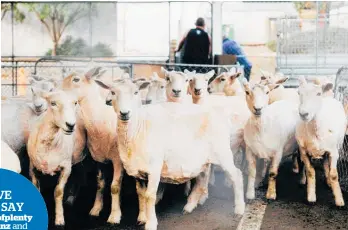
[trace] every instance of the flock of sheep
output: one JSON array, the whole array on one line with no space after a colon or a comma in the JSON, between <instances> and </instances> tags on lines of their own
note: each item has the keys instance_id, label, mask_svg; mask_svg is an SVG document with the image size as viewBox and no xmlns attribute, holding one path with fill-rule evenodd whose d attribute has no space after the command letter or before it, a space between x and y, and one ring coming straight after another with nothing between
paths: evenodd
<instances>
[{"instance_id":1,"label":"flock of sheep","mask_svg":"<svg viewBox=\"0 0 348 230\"><path fill-rule=\"evenodd\" d=\"M299 89L286 89L282 85L288 78L263 72L260 82L239 81L240 72L233 69L218 76L208 83L215 74L213 70L205 74L186 71L168 71L162 68L165 78L161 78L155 73L149 78L132 79L120 69L118 79L111 80L110 73L99 66L84 72L73 72L61 80L57 81L40 76L31 76L30 98L13 97L2 101L2 167L21 173L22 156L18 153L25 146L29 157L29 174L34 185L40 190L39 172L53 176L59 172L59 177L55 190L55 225L64 225L63 193L73 165L83 161L88 153L97 163L113 162L113 177L111 185L111 211L107 222L115 224L121 221L120 196L123 171L135 178L139 204L138 222L145 224L145 230L157 229L155 206L162 197L166 183L186 184L185 193L189 196L183 212L190 213L199 204L203 204L208 197L208 184L214 181L214 167L220 166L226 174L227 181L232 183L235 202L235 213L242 215L245 209L242 172L234 164L234 155L240 151L248 162L248 181L246 199L255 199L256 160L260 158L270 160L268 183L266 199L276 200L276 179L281 158L293 154L293 172L301 174L300 184L307 184L307 201L316 202L314 161L323 158L326 179L333 192L336 206L345 206L338 180L337 162L347 128L347 117L342 103L332 97L333 83L326 81L309 82L301 76ZM99 168L97 175L97 190L94 204L90 212L90 216L98 216L103 207L103 194L105 186L104 172ZM141 99L141 91L146 92L145 97ZM190 179L195 179L193 186Z\"/></svg>"}]
</instances>

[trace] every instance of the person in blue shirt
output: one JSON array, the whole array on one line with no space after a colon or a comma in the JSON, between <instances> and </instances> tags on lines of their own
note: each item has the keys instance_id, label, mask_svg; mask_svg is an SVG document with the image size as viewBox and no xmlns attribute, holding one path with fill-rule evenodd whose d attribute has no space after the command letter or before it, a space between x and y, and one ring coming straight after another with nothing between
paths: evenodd
<instances>
[{"instance_id":1,"label":"person in blue shirt","mask_svg":"<svg viewBox=\"0 0 348 230\"><path fill-rule=\"evenodd\" d=\"M238 55L237 58L237 62L238 60L239 64L244 66L244 74L245 78L249 81L252 65L252 63L246 58L245 54L242 49L240 45L236 42L227 38L224 35L223 40L223 54L230 55Z\"/></svg>"}]
</instances>

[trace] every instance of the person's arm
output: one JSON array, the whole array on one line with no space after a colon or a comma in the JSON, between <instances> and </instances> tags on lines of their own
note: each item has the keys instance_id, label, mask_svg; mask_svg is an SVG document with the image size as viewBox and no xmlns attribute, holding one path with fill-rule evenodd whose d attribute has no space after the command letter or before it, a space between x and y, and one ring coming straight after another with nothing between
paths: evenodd
<instances>
[{"instance_id":1,"label":"person's arm","mask_svg":"<svg viewBox=\"0 0 348 230\"><path fill-rule=\"evenodd\" d=\"M183 46L188 33L187 31L181 40L177 49L176 52L180 51Z\"/></svg>"},{"instance_id":2,"label":"person's arm","mask_svg":"<svg viewBox=\"0 0 348 230\"><path fill-rule=\"evenodd\" d=\"M212 49L212 45L211 38L208 33L209 45L209 51L208 56L211 55Z\"/></svg>"}]
</instances>

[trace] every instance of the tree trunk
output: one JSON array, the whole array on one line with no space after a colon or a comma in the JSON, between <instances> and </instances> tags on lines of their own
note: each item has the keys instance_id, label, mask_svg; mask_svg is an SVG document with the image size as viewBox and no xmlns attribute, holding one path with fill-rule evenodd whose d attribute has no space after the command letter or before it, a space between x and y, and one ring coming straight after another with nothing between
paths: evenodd
<instances>
[{"instance_id":1,"label":"tree trunk","mask_svg":"<svg viewBox=\"0 0 348 230\"><path fill-rule=\"evenodd\" d=\"M56 56L56 52L58 47L58 43L56 42L54 42L51 56Z\"/></svg>"}]
</instances>

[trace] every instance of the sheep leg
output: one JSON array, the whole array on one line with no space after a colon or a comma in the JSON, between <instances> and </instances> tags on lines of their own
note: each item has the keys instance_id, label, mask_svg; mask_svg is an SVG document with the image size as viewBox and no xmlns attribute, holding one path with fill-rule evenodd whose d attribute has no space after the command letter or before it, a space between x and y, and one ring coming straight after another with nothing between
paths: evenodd
<instances>
[{"instance_id":1,"label":"sheep leg","mask_svg":"<svg viewBox=\"0 0 348 230\"><path fill-rule=\"evenodd\" d=\"M71 173L71 163L70 165L63 168L59 177L57 186L56 187L54 192L55 202L55 225L58 226L63 226L65 225L64 216L63 202L64 190L66 184Z\"/></svg>"},{"instance_id":2,"label":"sheep leg","mask_svg":"<svg viewBox=\"0 0 348 230\"><path fill-rule=\"evenodd\" d=\"M29 174L31 178L32 182L36 188L40 191L40 183L34 171L34 167L32 163L30 161L29 170Z\"/></svg>"},{"instance_id":3,"label":"sheep leg","mask_svg":"<svg viewBox=\"0 0 348 230\"><path fill-rule=\"evenodd\" d=\"M336 150L329 155L330 167L330 176L331 186L335 199L335 204L340 207L345 205L342 195L342 193L338 180L337 163L339 154L337 150Z\"/></svg>"},{"instance_id":4,"label":"sheep leg","mask_svg":"<svg viewBox=\"0 0 348 230\"><path fill-rule=\"evenodd\" d=\"M157 171L153 172L148 175L148 184L147 189L145 193L146 205L146 210L147 220L145 226L145 230L156 230L158 225L155 208L156 197L158 186L159 186L161 169Z\"/></svg>"},{"instance_id":5,"label":"sheep leg","mask_svg":"<svg viewBox=\"0 0 348 230\"><path fill-rule=\"evenodd\" d=\"M316 202L316 191L315 184L316 186L315 170L313 166L311 165L310 160L304 148L300 147L301 159L305 165L306 174L307 180L307 201L311 203Z\"/></svg>"},{"instance_id":6,"label":"sheep leg","mask_svg":"<svg viewBox=\"0 0 348 230\"><path fill-rule=\"evenodd\" d=\"M111 197L112 201L111 208L111 212L107 222L109 223L116 224L120 223L121 217L122 215L120 207L120 195L121 187L123 172L123 167L119 158L112 161L113 165L113 178L111 186Z\"/></svg>"},{"instance_id":7,"label":"sheep leg","mask_svg":"<svg viewBox=\"0 0 348 230\"><path fill-rule=\"evenodd\" d=\"M100 215L99 214L103 207L103 196L105 185L105 179L101 167L98 168L97 181L97 191L95 201L93 207L90 212L89 214L92 216L96 217Z\"/></svg>"},{"instance_id":8,"label":"sheep leg","mask_svg":"<svg viewBox=\"0 0 348 230\"><path fill-rule=\"evenodd\" d=\"M139 205L139 214L137 220L139 225L145 224L146 222L146 198L145 200L146 185L142 182L138 180L136 180L136 190L138 195Z\"/></svg>"},{"instance_id":9,"label":"sheep leg","mask_svg":"<svg viewBox=\"0 0 348 230\"><path fill-rule=\"evenodd\" d=\"M306 183L306 177L305 166L301 159L301 155L299 152L297 159L298 157L297 161L299 164L300 179L300 183L301 185L305 185Z\"/></svg>"},{"instance_id":10,"label":"sheep leg","mask_svg":"<svg viewBox=\"0 0 348 230\"><path fill-rule=\"evenodd\" d=\"M253 154L250 148L246 147L246 158L248 162L248 178L247 191L246 195L247 199L255 199L255 188L256 170L256 158Z\"/></svg>"},{"instance_id":11,"label":"sheep leg","mask_svg":"<svg viewBox=\"0 0 348 230\"><path fill-rule=\"evenodd\" d=\"M327 156L324 160L324 169L326 180L328 186L331 187L330 172L329 158Z\"/></svg>"},{"instance_id":12,"label":"sheep leg","mask_svg":"<svg viewBox=\"0 0 348 230\"><path fill-rule=\"evenodd\" d=\"M191 187L191 181L187 181L185 184L185 188L184 192L187 197L190 193Z\"/></svg>"},{"instance_id":13,"label":"sheep leg","mask_svg":"<svg viewBox=\"0 0 348 230\"><path fill-rule=\"evenodd\" d=\"M280 154L277 154L273 157L271 165L269 174L268 189L267 188L266 198L270 200L275 200L276 198L276 178L278 174L279 165L281 160L282 153L278 153Z\"/></svg>"},{"instance_id":14,"label":"sheep leg","mask_svg":"<svg viewBox=\"0 0 348 230\"><path fill-rule=\"evenodd\" d=\"M230 150L229 149L224 156L225 159L220 160L220 164L224 171L226 172L232 183L234 191L235 207L235 214L239 214L241 215L245 212L244 191L243 176L241 170L237 168L234 164L234 160Z\"/></svg>"},{"instance_id":15,"label":"sheep leg","mask_svg":"<svg viewBox=\"0 0 348 230\"><path fill-rule=\"evenodd\" d=\"M160 200L162 200L164 194L165 186L167 186L163 183L160 183L157 191L156 200L155 205L157 205Z\"/></svg>"},{"instance_id":16,"label":"sheep leg","mask_svg":"<svg viewBox=\"0 0 348 230\"><path fill-rule=\"evenodd\" d=\"M297 156L297 152L296 154L293 154L292 157L292 164L293 162L292 168L293 172L297 174L299 173L299 164Z\"/></svg>"},{"instance_id":17,"label":"sheep leg","mask_svg":"<svg viewBox=\"0 0 348 230\"><path fill-rule=\"evenodd\" d=\"M188 198L188 201L183 210L184 213L191 213L197 206L201 198L204 202L206 198L208 193L208 185L210 174L210 167L208 167L196 178L196 182L191 193Z\"/></svg>"},{"instance_id":18,"label":"sheep leg","mask_svg":"<svg viewBox=\"0 0 348 230\"><path fill-rule=\"evenodd\" d=\"M211 173L212 169L212 165L210 164L207 169L206 174L207 172L205 180L202 182L204 182L203 186L206 188L206 192L201 195L199 202L200 205L203 205L207 199L208 198L208 194L209 180Z\"/></svg>"}]
</instances>

